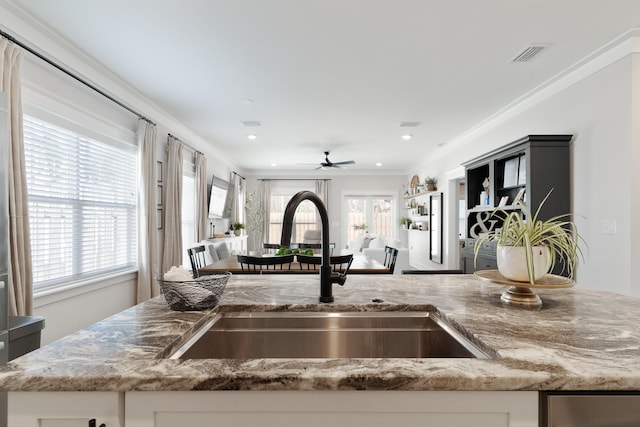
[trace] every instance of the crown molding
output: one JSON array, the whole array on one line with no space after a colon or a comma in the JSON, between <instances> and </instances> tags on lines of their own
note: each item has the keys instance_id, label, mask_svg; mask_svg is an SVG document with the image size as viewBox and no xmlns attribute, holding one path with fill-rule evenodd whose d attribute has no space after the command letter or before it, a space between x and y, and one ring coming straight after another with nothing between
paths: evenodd
<instances>
[{"instance_id":1,"label":"crown molding","mask_svg":"<svg viewBox=\"0 0 640 427\"><path fill-rule=\"evenodd\" d=\"M597 73L614 63L630 55L640 53L640 28L632 28L626 32L548 80L529 91L470 129L437 149L419 163L412 170L424 168L427 164L445 157L454 150L458 150L463 145L523 112Z\"/></svg>"}]
</instances>

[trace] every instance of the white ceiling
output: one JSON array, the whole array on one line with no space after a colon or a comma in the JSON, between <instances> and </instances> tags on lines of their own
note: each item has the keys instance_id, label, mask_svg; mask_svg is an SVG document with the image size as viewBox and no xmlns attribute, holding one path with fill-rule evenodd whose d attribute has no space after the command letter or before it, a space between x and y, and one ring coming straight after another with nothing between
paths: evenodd
<instances>
[{"instance_id":1,"label":"white ceiling","mask_svg":"<svg viewBox=\"0 0 640 427\"><path fill-rule=\"evenodd\" d=\"M323 151L331 150L331 161L356 160L349 172L408 172L440 145L448 143L488 117L634 27L640 27L640 0L178 0L21 0L14 3L69 40L190 128L229 155L245 172L263 170L272 172L309 171L324 158ZM510 63L510 59L532 42L551 45L529 63ZM420 126L406 131L398 126L401 121L420 121ZM245 128L241 121L261 121L259 128ZM400 138L404 132L414 134L408 142ZM246 138L251 132L258 136L252 141Z\"/></svg>"}]
</instances>

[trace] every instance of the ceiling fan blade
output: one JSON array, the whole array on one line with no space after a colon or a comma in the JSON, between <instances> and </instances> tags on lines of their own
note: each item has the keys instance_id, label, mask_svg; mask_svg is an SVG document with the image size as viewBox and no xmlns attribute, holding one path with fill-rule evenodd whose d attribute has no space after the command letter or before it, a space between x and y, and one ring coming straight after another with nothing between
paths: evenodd
<instances>
[{"instance_id":1,"label":"ceiling fan blade","mask_svg":"<svg viewBox=\"0 0 640 427\"><path fill-rule=\"evenodd\" d=\"M356 162L352 160L340 162L333 162L329 160L328 155L330 154L328 150L324 152L325 156L325 160L324 162L320 162L320 166L314 169L316 170L320 169L325 170L332 168L337 168L341 170L342 166L355 164Z\"/></svg>"}]
</instances>

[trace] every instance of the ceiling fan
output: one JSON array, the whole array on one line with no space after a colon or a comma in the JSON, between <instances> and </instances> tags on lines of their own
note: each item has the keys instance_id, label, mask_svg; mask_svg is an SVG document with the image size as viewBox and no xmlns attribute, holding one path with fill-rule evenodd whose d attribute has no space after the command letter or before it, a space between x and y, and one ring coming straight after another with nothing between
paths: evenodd
<instances>
[{"instance_id":1,"label":"ceiling fan","mask_svg":"<svg viewBox=\"0 0 640 427\"><path fill-rule=\"evenodd\" d=\"M323 170L331 168L341 168L346 165L352 165L356 162L352 160L339 162L333 162L329 160L328 155L330 154L329 150L324 152L325 156L325 161L320 163L320 166L315 169L323 169Z\"/></svg>"}]
</instances>

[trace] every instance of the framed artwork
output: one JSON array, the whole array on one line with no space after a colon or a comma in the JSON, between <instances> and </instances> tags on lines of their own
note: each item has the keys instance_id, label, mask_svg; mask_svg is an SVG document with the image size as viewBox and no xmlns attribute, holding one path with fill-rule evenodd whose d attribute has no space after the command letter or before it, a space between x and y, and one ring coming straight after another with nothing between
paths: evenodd
<instances>
[{"instance_id":1,"label":"framed artwork","mask_svg":"<svg viewBox=\"0 0 640 427\"><path fill-rule=\"evenodd\" d=\"M505 161L504 168L503 188L507 188L516 186L518 182L519 161L519 157L516 157Z\"/></svg>"},{"instance_id":2,"label":"framed artwork","mask_svg":"<svg viewBox=\"0 0 640 427\"><path fill-rule=\"evenodd\" d=\"M442 193L438 193L430 196L430 213L431 211L429 228L430 240L430 246L429 259L434 262L442 264L443 260L442 256L443 248L443 206Z\"/></svg>"},{"instance_id":3,"label":"framed artwork","mask_svg":"<svg viewBox=\"0 0 640 427\"><path fill-rule=\"evenodd\" d=\"M526 160L524 156L520 156L519 160L518 181L518 185L525 185L526 183Z\"/></svg>"},{"instance_id":4,"label":"framed artwork","mask_svg":"<svg viewBox=\"0 0 640 427\"><path fill-rule=\"evenodd\" d=\"M524 198L525 192L525 188L521 188L515 197L513 203L517 202L517 201L525 199Z\"/></svg>"},{"instance_id":5,"label":"framed artwork","mask_svg":"<svg viewBox=\"0 0 640 427\"><path fill-rule=\"evenodd\" d=\"M162 208L158 208L157 211L157 229L159 229L159 230L163 229L163 210Z\"/></svg>"},{"instance_id":6,"label":"framed artwork","mask_svg":"<svg viewBox=\"0 0 640 427\"><path fill-rule=\"evenodd\" d=\"M160 184L158 184L156 188L156 200L158 208L163 206L163 186Z\"/></svg>"},{"instance_id":7,"label":"framed artwork","mask_svg":"<svg viewBox=\"0 0 640 427\"><path fill-rule=\"evenodd\" d=\"M162 163L161 161L157 161L156 164L156 175L157 181L158 183L162 183L163 179L162 172Z\"/></svg>"}]
</instances>

